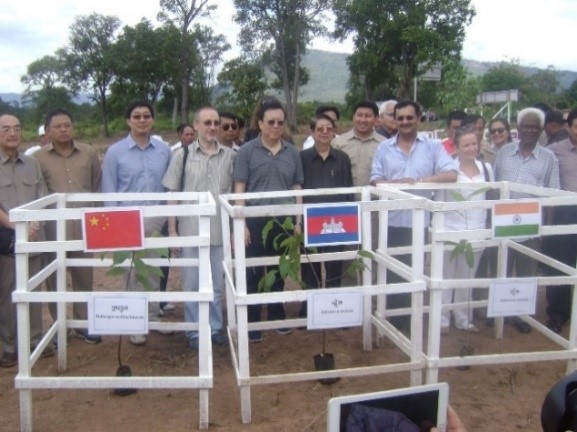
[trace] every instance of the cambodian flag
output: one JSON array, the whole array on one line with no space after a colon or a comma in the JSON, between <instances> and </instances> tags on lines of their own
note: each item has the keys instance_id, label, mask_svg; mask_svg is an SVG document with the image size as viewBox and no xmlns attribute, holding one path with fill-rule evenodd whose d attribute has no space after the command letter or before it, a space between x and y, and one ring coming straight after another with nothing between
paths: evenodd
<instances>
[{"instance_id":1,"label":"cambodian flag","mask_svg":"<svg viewBox=\"0 0 577 432\"><path fill-rule=\"evenodd\" d=\"M360 206L356 204L314 204L302 206L304 210L305 242L305 246L320 246L350 244L358 244L361 242L360 229Z\"/></svg>"}]
</instances>

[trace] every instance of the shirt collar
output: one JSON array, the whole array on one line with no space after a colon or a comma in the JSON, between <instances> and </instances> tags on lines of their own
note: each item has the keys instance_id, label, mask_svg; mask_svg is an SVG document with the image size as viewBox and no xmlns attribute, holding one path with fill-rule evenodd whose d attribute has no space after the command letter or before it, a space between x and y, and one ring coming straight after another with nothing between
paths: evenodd
<instances>
[{"instance_id":1,"label":"shirt collar","mask_svg":"<svg viewBox=\"0 0 577 432\"><path fill-rule=\"evenodd\" d=\"M165 144L151 136L150 135L148 145L144 147L146 148L149 144L150 145L155 148L156 148L160 145L165 145ZM127 135L128 148L131 149L138 145L130 133Z\"/></svg>"},{"instance_id":2,"label":"shirt collar","mask_svg":"<svg viewBox=\"0 0 577 432\"><path fill-rule=\"evenodd\" d=\"M45 146L48 152L56 151L55 150L54 146L52 142L50 142ZM73 151L79 150L79 149L75 142L73 140L72 143Z\"/></svg>"},{"instance_id":3,"label":"shirt collar","mask_svg":"<svg viewBox=\"0 0 577 432\"><path fill-rule=\"evenodd\" d=\"M316 148L313 144L312 158L313 160L317 158L323 160L321 156L316 149ZM327 156L327 158L335 158L334 149L331 144L329 147L329 152Z\"/></svg>"},{"instance_id":4,"label":"shirt collar","mask_svg":"<svg viewBox=\"0 0 577 432\"><path fill-rule=\"evenodd\" d=\"M0 151L0 162L4 164L5 163L7 163L10 159L10 157L1 150ZM19 161L22 162L22 153L18 151L16 156L15 161Z\"/></svg>"},{"instance_id":5,"label":"shirt collar","mask_svg":"<svg viewBox=\"0 0 577 432\"><path fill-rule=\"evenodd\" d=\"M197 152L202 152L199 142L197 137L189 146L189 151L196 153ZM217 152L214 154L217 154L223 151L225 147L217 141Z\"/></svg>"}]
</instances>

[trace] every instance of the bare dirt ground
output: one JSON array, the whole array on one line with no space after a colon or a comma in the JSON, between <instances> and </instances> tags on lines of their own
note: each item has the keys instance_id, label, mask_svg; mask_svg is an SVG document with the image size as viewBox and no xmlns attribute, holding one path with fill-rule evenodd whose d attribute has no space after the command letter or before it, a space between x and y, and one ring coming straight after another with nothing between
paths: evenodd
<instances>
[{"instance_id":1,"label":"bare dirt ground","mask_svg":"<svg viewBox=\"0 0 577 432\"><path fill-rule=\"evenodd\" d=\"M409 386L409 372L342 379L329 387L314 381L297 383L256 386L252 387L252 423L242 425L240 413L240 398L228 347L214 347L214 387L210 392L210 430L237 431L326 431L326 402L334 396ZM34 390L34 430L44 432L81 431L183 431L198 429L198 392L194 390L141 390L128 397L115 396L110 390ZM541 403L549 388L564 375L565 363L560 361L498 366L476 366L464 372L453 368L440 371L439 380L450 383L450 401L462 418L469 431L539 431ZM251 366L253 375L314 370L313 356L321 351L321 332L295 330L289 336L266 331L262 343L250 346ZM167 336L151 332L145 347L135 347L123 339L123 360L131 367L133 375L184 375L197 373L197 355L189 350L183 332ZM554 345L538 333L520 334L512 327L506 326L503 340L496 340L483 322L477 322L482 332L468 335L455 329L442 338L442 355L456 355L468 338L476 353L493 353L553 349ZM393 363L405 360L403 355L389 340L383 340L380 347L370 352L363 351L361 328L329 331L327 349L335 355L337 367L349 367ZM73 376L114 375L116 368L117 336L104 336L102 344L90 345L77 338L69 338L68 370L63 374ZM18 393L14 388L14 378L18 369L0 369L0 432L18 431L20 427ZM58 376L56 358L40 359L33 370L35 375ZM117 287L119 282L104 275L104 270L98 269L96 290L109 290L111 286ZM180 290L177 270L170 277L169 290ZM298 305L287 305L289 318L298 315ZM177 304L177 309L165 319L182 317L182 306ZM538 318L544 320L543 295L541 291ZM46 312L46 325L50 315Z\"/></svg>"},{"instance_id":2,"label":"bare dirt ground","mask_svg":"<svg viewBox=\"0 0 577 432\"><path fill-rule=\"evenodd\" d=\"M326 403L331 397L409 386L409 372L343 379L328 387L315 381L252 387L252 423L244 425L241 421L239 393L228 347L214 347L214 387L210 392L210 431L288 432L297 431L326 432ZM83 431L87 432L130 431L189 431L198 429L198 392L194 390L141 390L128 397L115 396L110 390L62 390L33 391L34 430L41 432ZM542 401L550 387L565 374L566 362L556 361L497 366L475 366L465 372L452 368L439 371L439 380L450 383L450 401L464 421L468 431L540 431L540 413ZM263 343L250 346L251 372L255 375L314 370L313 356L321 351L321 332L296 330L284 337L274 332L265 332ZM167 336L152 332L144 347L134 347L124 338L122 360L131 367L133 375L157 375L184 376L197 373L198 355L188 350L184 333ZM470 343L477 353L519 352L558 349L555 345L536 332L521 335L512 327L506 325L503 339L497 340L482 321L477 321L481 333L468 335L455 329L447 336L442 336L441 355L457 355L464 343ZM390 341L382 340L380 347L368 352L363 351L361 328L329 331L327 349L334 354L337 367L341 368L402 362L406 358ZM74 376L114 375L117 367L117 336L104 336L101 345L89 345L77 338L69 338L68 369L64 374ZM0 369L0 432L18 431L20 427L18 392L14 388L14 378L18 369ZM39 376L58 376L56 357L39 360L32 372ZM104 275L104 270L97 270L95 290L121 289L119 282ZM544 289L541 287L537 318L544 323ZM180 290L177 270L171 273L170 290ZM177 304L177 310L165 319L182 318L182 306ZM287 305L287 316L296 317L298 305ZM114 139L94 141L103 154L106 145ZM49 313L45 310L45 325L50 323ZM164 138L174 143L174 137L168 135ZM567 327L562 334L567 336Z\"/></svg>"}]
</instances>

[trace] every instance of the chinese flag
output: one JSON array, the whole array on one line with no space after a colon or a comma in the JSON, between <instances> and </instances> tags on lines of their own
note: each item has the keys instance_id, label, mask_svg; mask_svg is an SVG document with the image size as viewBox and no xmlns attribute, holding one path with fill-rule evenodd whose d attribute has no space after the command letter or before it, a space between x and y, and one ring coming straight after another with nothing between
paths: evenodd
<instances>
[{"instance_id":1,"label":"chinese flag","mask_svg":"<svg viewBox=\"0 0 577 432\"><path fill-rule=\"evenodd\" d=\"M83 233L86 251L130 250L143 248L144 243L143 222L142 213L140 209L123 209L95 210L85 210L83 218Z\"/></svg>"}]
</instances>

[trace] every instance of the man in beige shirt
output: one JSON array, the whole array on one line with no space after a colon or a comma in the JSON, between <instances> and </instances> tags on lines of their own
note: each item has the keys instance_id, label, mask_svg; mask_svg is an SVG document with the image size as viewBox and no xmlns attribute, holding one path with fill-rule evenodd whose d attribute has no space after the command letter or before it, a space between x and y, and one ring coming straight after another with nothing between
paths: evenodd
<instances>
[{"instance_id":1,"label":"man in beige shirt","mask_svg":"<svg viewBox=\"0 0 577 432\"><path fill-rule=\"evenodd\" d=\"M195 113L193 126L198 135L197 139L188 146L176 151L163 180L163 185L171 191L210 192L217 203L219 194L230 193L232 186L233 163L236 152L216 141L220 123L218 111L210 107L203 107ZM225 345L228 341L224 326L222 303L224 292L223 252L220 211L220 206L217 206L217 214L210 219L210 258L214 297L209 309L212 342L217 345ZM187 236L198 235L198 217L180 217L177 231L176 217L170 216L168 220L168 232L171 237L179 235ZM182 269L184 291L199 292L199 271L197 266L187 266ZM198 302L186 302L184 312L186 322L198 322ZM198 331L191 331L187 333L190 348L194 351L198 351ZM186 258L198 258L198 248L184 247L181 255ZM176 204L170 200L167 204Z\"/></svg>"},{"instance_id":2,"label":"man in beige shirt","mask_svg":"<svg viewBox=\"0 0 577 432\"><path fill-rule=\"evenodd\" d=\"M377 148L380 143L385 140L385 137L375 132L374 129L378 116L378 107L373 101L363 101L356 104L353 111L353 129L345 133L334 139L331 145L335 148L344 151L350 157L353 176L353 186L365 186L369 184L373 158Z\"/></svg>"},{"instance_id":3,"label":"man in beige shirt","mask_svg":"<svg viewBox=\"0 0 577 432\"><path fill-rule=\"evenodd\" d=\"M16 227L9 219L9 210L35 200L47 194L46 186L39 166L36 160L19 152L18 148L21 142L22 136L20 121L14 115L0 115L0 226L12 230ZM17 363L17 354L16 350L17 336L16 308L12 300L12 293L15 289L16 275L15 259L13 254L0 254L0 340L3 352L0 362L1 367L14 367ZM39 343L42 336L42 303L30 303L30 342L33 347ZM28 227L28 239L32 241L37 240L41 241L45 239L43 227L37 223L30 223ZM41 269L42 261L42 256L38 254L29 254L29 274L34 275ZM49 348L42 353L44 357L55 354L53 350Z\"/></svg>"},{"instance_id":4,"label":"man in beige shirt","mask_svg":"<svg viewBox=\"0 0 577 432\"><path fill-rule=\"evenodd\" d=\"M45 129L51 142L33 155L39 161L48 189L49 193L80 193L101 192L101 165L96 151L90 145L74 142L73 137L73 120L71 114L63 109L55 109L46 116ZM73 291L93 291L93 269L89 267L69 267L71 278ZM66 228L67 239L72 240L82 239L82 230L80 221L69 221ZM87 320L87 315L86 303L73 303L73 318L77 320ZM88 343L94 344L101 342L100 336L89 334L87 330L81 330L77 332ZM49 240L56 240L56 228L54 223L49 223L47 227L47 235ZM87 258L93 255L78 251L69 251L66 255L70 258ZM46 281L48 290L56 292L56 274L52 274ZM52 317L56 319L56 303L50 303L50 310ZM77 203L76 206L90 206L90 203Z\"/></svg>"}]
</instances>

